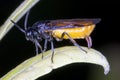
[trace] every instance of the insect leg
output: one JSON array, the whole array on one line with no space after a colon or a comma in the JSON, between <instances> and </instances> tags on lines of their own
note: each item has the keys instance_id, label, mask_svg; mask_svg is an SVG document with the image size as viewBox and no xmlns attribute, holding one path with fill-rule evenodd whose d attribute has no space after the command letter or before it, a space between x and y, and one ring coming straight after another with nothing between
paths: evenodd
<instances>
[{"instance_id":1,"label":"insect leg","mask_svg":"<svg viewBox=\"0 0 120 80\"><path fill-rule=\"evenodd\" d=\"M49 41L51 42L51 46L52 54L51 60L53 64L54 51L54 47L53 40Z\"/></svg>"},{"instance_id":2,"label":"insect leg","mask_svg":"<svg viewBox=\"0 0 120 80\"><path fill-rule=\"evenodd\" d=\"M78 44L77 43L77 42L69 36L69 34L65 32L64 31L61 37L62 40L65 34L66 35L67 35L71 42L76 46L86 53L88 52L81 48L82 47Z\"/></svg>"},{"instance_id":3,"label":"insect leg","mask_svg":"<svg viewBox=\"0 0 120 80\"><path fill-rule=\"evenodd\" d=\"M92 40L90 36L88 36L85 38L87 42L88 48L91 48L92 44Z\"/></svg>"},{"instance_id":4,"label":"insect leg","mask_svg":"<svg viewBox=\"0 0 120 80\"><path fill-rule=\"evenodd\" d=\"M35 42L36 54L37 56L38 54L38 47L36 43Z\"/></svg>"},{"instance_id":5,"label":"insect leg","mask_svg":"<svg viewBox=\"0 0 120 80\"><path fill-rule=\"evenodd\" d=\"M43 54L42 47L37 40L34 40L35 45L36 49L36 54L38 54L38 46L40 48L42 55L42 60L43 58Z\"/></svg>"},{"instance_id":6,"label":"insect leg","mask_svg":"<svg viewBox=\"0 0 120 80\"><path fill-rule=\"evenodd\" d=\"M45 38L44 48L43 52L45 52L47 48L47 44L48 40L46 39Z\"/></svg>"}]
</instances>

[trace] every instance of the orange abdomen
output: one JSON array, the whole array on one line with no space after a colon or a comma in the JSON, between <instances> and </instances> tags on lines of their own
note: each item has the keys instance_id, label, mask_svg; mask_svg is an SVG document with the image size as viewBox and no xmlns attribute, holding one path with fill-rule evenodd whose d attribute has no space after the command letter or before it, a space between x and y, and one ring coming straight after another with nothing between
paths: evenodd
<instances>
[{"instance_id":1,"label":"orange abdomen","mask_svg":"<svg viewBox=\"0 0 120 80\"><path fill-rule=\"evenodd\" d=\"M69 34L70 37L74 39L78 39L82 38L82 39L90 35L91 33L94 29L95 25L91 25L82 27L71 28L57 29L52 31L53 38L54 37L60 39L64 31L65 32L68 34ZM63 38L64 39L69 39L68 36L65 35Z\"/></svg>"}]
</instances>

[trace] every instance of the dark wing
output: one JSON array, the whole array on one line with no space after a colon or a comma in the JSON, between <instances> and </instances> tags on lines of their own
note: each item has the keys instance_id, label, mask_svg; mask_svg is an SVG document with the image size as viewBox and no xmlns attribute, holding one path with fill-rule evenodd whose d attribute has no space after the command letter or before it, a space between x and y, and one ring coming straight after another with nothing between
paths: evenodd
<instances>
[{"instance_id":1,"label":"dark wing","mask_svg":"<svg viewBox=\"0 0 120 80\"><path fill-rule=\"evenodd\" d=\"M55 29L68 28L80 27L89 26L90 25L99 23L101 19L63 19L59 20L49 20L49 21L46 25L49 27L51 27L49 28L54 30Z\"/></svg>"}]
</instances>

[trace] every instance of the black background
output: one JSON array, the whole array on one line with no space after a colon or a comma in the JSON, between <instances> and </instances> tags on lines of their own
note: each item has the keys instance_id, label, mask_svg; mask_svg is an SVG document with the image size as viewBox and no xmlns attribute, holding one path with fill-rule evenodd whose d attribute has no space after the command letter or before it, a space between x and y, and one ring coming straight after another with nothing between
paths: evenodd
<instances>
[{"instance_id":1,"label":"black background","mask_svg":"<svg viewBox=\"0 0 120 80\"><path fill-rule=\"evenodd\" d=\"M120 24L119 26L120 20L120 11L119 13L120 8L120 4L112 2L96 1L89 1L69 0L41 0L36 6L32 8L29 18L28 26L29 25L30 26L37 21L41 20L58 19L65 19L84 18L101 18L101 22L97 24L97 25L94 31L91 36L92 36L93 42L93 48L94 48L100 51L107 57L109 62L110 62L111 68L110 72L106 77L103 73L103 71L102 67L96 65L90 64L76 64L64 67L59 69L60 70L55 70L51 73L39 79L44 80L61 80L68 79L72 80L76 79L87 80L107 80L107 79L111 80L115 80L119 79L119 76L117 72L119 72L119 68L120 64L119 65L120 41L119 37L120 28L119 30ZM11 30L2 40L0 43L0 77L1 77L5 74L23 61L33 56L35 56L35 48L33 44L25 39L23 34L17 29L15 27L11 29ZM0 3L0 9L1 7L0 14L0 24L2 24L12 12L22 1L20 0L1 0ZM55 47L59 47L63 46L72 45L68 40L65 40L61 42L54 41ZM84 40L77 40L77 42L81 45L86 46L86 44ZM17 23L23 28L24 18L24 17ZM51 47L47 48L50 49L50 48Z\"/></svg>"}]
</instances>

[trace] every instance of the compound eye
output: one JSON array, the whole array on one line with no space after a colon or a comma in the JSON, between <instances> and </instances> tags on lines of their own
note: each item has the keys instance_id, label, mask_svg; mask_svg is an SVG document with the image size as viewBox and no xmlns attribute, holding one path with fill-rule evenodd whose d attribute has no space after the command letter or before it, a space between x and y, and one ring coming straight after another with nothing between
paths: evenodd
<instances>
[{"instance_id":1,"label":"compound eye","mask_svg":"<svg viewBox=\"0 0 120 80\"><path fill-rule=\"evenodd\" d=\"M33 33L29 32L25 35L27 36L31 36L32 34Z\"/></svg>"},{"instance_id":2,"label":"compound eye","mask_svg":"<svg viewBox=\"0 0 120 80\"><path fill-rule=\"evenodd\" d=\"M26 38L27 40L31 40L32 34L32 32L27 32L26 34Z\"/></svg>"}]
</instances>

